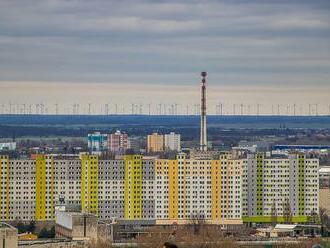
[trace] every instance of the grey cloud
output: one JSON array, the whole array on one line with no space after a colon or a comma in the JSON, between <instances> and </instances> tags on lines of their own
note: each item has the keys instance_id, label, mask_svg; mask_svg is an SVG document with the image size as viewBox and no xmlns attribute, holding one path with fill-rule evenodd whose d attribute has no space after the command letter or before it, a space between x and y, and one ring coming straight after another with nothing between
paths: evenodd
<instances>
[{"instance_id":1,"label":"grey cloud","mask_svg":"<svg viewBox=\"0 0 330 248\"><path fill-rule=\"evenodd\" d=\"M266 84L287 82L294 84L308 85L311 81L318 85L327 85L330 78L330 55L329 40L330 22L328 1L242 1L139 1L107 1L103 0L95 1L74 0L68 1L52 0L20 1L0 1L0 80L73 81L130 82L154 84L170 83L191 84L200 70L210 70L220 84Z\"/></svg>"}]
</instances>

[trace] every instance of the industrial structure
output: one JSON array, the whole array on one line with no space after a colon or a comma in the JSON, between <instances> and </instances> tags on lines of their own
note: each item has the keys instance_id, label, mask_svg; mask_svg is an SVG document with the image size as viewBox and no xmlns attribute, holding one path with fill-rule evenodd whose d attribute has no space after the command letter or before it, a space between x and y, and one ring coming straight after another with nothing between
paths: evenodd
<instances>
[{"instance_id":1,"label":"industrial structure","mask_svg":"<svg viewBox=\"0 0 330 248\"><path fill-rule=\"evenodd\" d=\"M200 150L203 151L207 151L207 136L206 117L206 79L207 73L205 72L201 72L201 78L202 76L201 83L201 113L200 136Z\"/></svg>"}]
</instances>

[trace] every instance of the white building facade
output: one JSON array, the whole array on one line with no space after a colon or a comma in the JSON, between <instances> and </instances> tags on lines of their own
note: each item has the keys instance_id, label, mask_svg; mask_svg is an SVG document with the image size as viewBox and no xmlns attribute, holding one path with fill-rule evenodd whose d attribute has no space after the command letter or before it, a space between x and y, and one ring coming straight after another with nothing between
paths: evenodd
<instances>
[{"instance_id":1,"label":"white building facade","mask_svg":"<svg viewBox=\"0 0 330 248\"><path fill-rule=\"evenodd\" d=\"M174 132L170 132L170 134L165 134L164 137L164 146L165 150L178 151L182 150L181 149L181 135L179 134L175 134Z\"/></svg>"}]
</instances>

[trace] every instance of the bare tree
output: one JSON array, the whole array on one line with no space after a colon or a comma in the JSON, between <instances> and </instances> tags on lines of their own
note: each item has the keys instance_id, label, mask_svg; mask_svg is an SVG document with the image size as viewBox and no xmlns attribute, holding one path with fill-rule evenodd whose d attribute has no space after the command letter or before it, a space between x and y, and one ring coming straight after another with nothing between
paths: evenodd
<instances>
[{"instance_id":1,"label":"bare tree","mask_svg":"<svg viewBox=\"0 0 330 248\"><path fill-rule=\"evenodd\" d=\"M272 226L275 226L277 223L277 217L276 204L274 200L273 201L271 211L271 218Z\"/></svg>"},{"instance_id":2,"label":"bare tree","mask_svg":"<svg viewBox=\"0 0 330 248\"><path fill-rule=\"evenodd\" d=\"M288 198L284 198L286 199L282 202L283 206L283 211L284 223L289 224L293 223L292 222L292 215L290 203Z\"/></svg>"},{"instance_id":3,"label":"bare tree","mask_svg":"<svg viewBox=\"0 0 330 248\"><path fill-rule=\"evenodd\" d=\"M327 213L327 210L323 208L320 208L320 218L321 224L325 227L330 230L330 217Z\"/></svg>"},{"instance_id":4,"label":"bare tree","mask_svg":"<svg viewBox=\"0 0 330 248\"><path fill-rule=\"evenodd\" d=\"M194 228L193 229L194 234L199 234L200 231L205 223L205 215L202 213L192 213L190 217L189 224L190 225Z\"/></svg>"}]
</instances>

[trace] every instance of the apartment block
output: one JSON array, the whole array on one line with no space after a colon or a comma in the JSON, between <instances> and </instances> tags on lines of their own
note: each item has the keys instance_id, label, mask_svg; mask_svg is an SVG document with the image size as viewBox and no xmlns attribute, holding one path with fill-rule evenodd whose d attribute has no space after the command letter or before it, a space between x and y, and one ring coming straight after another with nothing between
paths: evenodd
<instances>
[{"instance_id":1,"label":"apartment block","mask_svg":"<svg viewBox=\"0 0 330 248\"><path fill-rule=\"evenodd\" d=\"M154 133L152 134L147 136L147 151L150 152L163 152L164 150L164 135L158 134L159 133Z\"/></svg>"},{"instance_id":2,"label":"apartment block","mask_svg":"<svg viewBox=\"0 0 330 248\"><path fill-rule=\"evenodd\" d=\"M240 159L234 158L231 153L221 153L217 159L203 159L189 158L185 153L179 153L176 159L160 159L138 155L125 155L123 159L109 160L100 160L97 155L84 154L74 157L39 155L34 159L11 159L7 156L0 156L0 208L1 220L54 220L55 205L71 205L80 207L83 212L96 214L100 219L105 220L113 218L137 221L149 220L156 224L185 224L194 219L202 219L211 224L239 224L243 222L272 222L276 216L277 222L284 222L284 217L289 210L293 222L305 222L310 215L317 213L319 208L318 173L318 160L307 158L302 154L293 154L288 157L268 157L263 154L256 154Z\"/></svg>"},{"instance_id":3,"label":"apartment block","mask_svg":"<svg viewBox=\"0 0 330 248\"><path fill-rule=\"evenodd\" d=\"M124 153L127 149L131 148L129 146L129 142L128 135L125 133L121 133L118 129L116 132L108 135L108 150L117 153Z\"/></svg>"},{"instance_id":4,"label":"apartment block","mask_svg":"<svg viewBox=\"0 0 330 248\"><path fill-rule=\"evenodd\" d=\"M319 209L319 192L318 188L319 180L318 172L319 168L319 163L318 159L308 158L303 154L291 154L287 157L283 157L273 158L267 157L263 154L258 154L254 155L248 155L247 161L244 165L243 191L245 194L243 197L243 220L247 222L270 222L275 220L274 216L277 216L275 221L284 222L286 217L291 217L293 222L302 222L307 221L307 217L318 213Z\"/></svg>"},{"instance_id":5,"label":"apartment block","mask_svg":"<svg viewBox=\"0 0 330 248\"><path fill-rule=\"evenodd\" d=\"M181 136L180 134L176 134L173 132L168 133L170 134L165 134L164 137L164 149L167 150L176 151L180 151L181 149Z\"/></svg>"},{"instance_id":6,"label":"apartment block","mask_svg":"<svg viewBox=\"0 0 330 248\"><path fill-rule=\"evenodd\" d=\"M93 132L95 133L88 134L88 148L90 152L97 154L103 151L107 150L107 134L103 134L99 132Z\"/></svg>"},{"instance_id":7,"label":"apartment block","mask_svg":"<svg viewBox=\"0 0 330 248\"><path fill-rule=\"evenodd\" d=\"M178 155L177 160L156 160L156 179L155 186L156 213L155 217L158 224L164 224L179 223L183 224L188 223L192 219L202 219L214 224L241 224L242 211L241 210L241 183L242 171L240 166L240 162L234 162L226 155L222 155L219 160L203 160L187 159L184 153Z\"/></svg>"}]
</instances>

